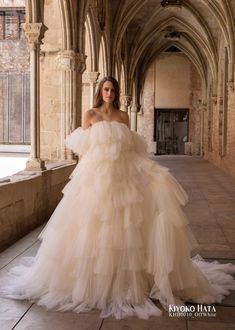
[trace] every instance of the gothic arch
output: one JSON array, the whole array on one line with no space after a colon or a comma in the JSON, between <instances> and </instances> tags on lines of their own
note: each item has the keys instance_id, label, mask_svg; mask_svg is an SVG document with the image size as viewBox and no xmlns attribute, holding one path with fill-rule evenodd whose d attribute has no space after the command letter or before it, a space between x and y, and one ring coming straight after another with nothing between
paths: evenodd
<instances>
[{"instance_id":1,"label":"gothic arch","mask_svg":"<svg viewBox=\"0 0 235 330\"><path fill-rule=\"evenodd\" d=\"M87 17L88 12L91 0L81 0L78 2L77 15L77 31L78 29L77 38L77 44L78 52L82 54L86 53L85 52L85 21Z\"/></svg>"},{"instance_id":2,"label":"gothic arch","mask_svg":"<svg viewBox=\"0 0 235 330\"><path fill-rule=\"evenodd\" d=\"M121 41L126 30L130 22L140 9L145 5L147 1L145 0L132 0L132 2L128 5L130 6L124 5L120 2L119 8L116 14L116 16L114 22L114 29L115 33L113 38L112 49L112 55L116 54L117 50L120 46Z\"/></svg>"},{"instance_id":3,"label":"gothic arch","mask_svg":"<svg viewBox=\"0 0 235 330\"><path fill-rule=\"evenodd\" d=\"M122 95L125 95L126 91L126 79L125 68L123 63L121 63L120 81L120 91Z\"/></svg>"},{"instance_id":4,"label":"gothic arch","mask_svg":"<svg viewBox=\"0 0 235 330\"><path fill-rule=\"evenodd\" d=\"M209 2L205 0L203 0L204 5L207 6L207 7L215 18L219 25L226 41L228 49L228 59L230 64L229 67L230 68L229 73L229 77L230 81L234 81L234 69L235 41L235 30L234 21L231 8L228 2L229 1L223 1L219 4L213 0Z\"/></svg>"},{"instance_id":5,"label":"gothic arch","mask_svg":"<svg viewBox=\"0 0 235 330\"><path fill-rule=\"evenodd\" d=\"M76 31L77 20L74 14L76 11L75 3L70 0L68 1L58 0L59 2L62 30L62 44L63 50L76 50L77 46L77 42Z\"/></svg>"},{"instance_id":6,"label":"gothic arch","mask_svg":"<svg viewBox=\"0 0 235 330\"><path fill-rule=\"evenodd\" d=\"M218 58L218 54L215 40L212 34L210 27L201 14L199 9L195 7L194 2L182 1L182 8L185 8L198 24L198 28L196 30L191 28L189 22L183 22L180 17L175 17L175 20L182 21L182 28L187 27L186 31L194 41L196 44L201 43L205 49L205 55L213 75L214 85L216 84L217 78L217 73L218 69L216 65ZM210 11L218 25L218 27L224 36L228 47L229 71L230 81L233 81L234 71L234 49L235 45L234 41L235 32L234 23L231 6L227 0L220 3L214 0L209 1L205 0L202 0L202 5L206 7ZM114 24L114 29L115 33L113 38L112 51L113 56L116 56L125 32L128 26L136 15L143 7L148 2L144 1L131 1L130 3L120 4L115 17ZM160 6L160 3L158 8L156 4L156 9L153 14L145 25L143 29L139 31L143 38L139 38L139 47L145 39L151 36L156 32L160 30L159 21L159 17L163 14L165 9ZM156 22L156 28L151 27L153 21ZM135 58L134 50L130 58ZM131 77L133 74L133 67L132 72Z\"/></svg>"},{"instance_id":7,"label":"gothic arch","mask_svg":"<svg viewBox=\"0 0 235 330\"><path fill-rule=\"evenodd\" d=\"M137 64L141 56L147 47L152 43L153 39L152 35L154 35L157 40L158 35L163 31L169 26L176 25L177 30L186 32L187 35L190 35L190 39L189 37L188 40L191 44L193 48L197 50L201 47L197 47L197 45L203 46L204 53L204 58L208 60L209 66L212 72L213 78L216 82L217 78L217 62L212 50L203 36L202 36L197 32L188 23L183 21L183 20L176 17L171 17L166 20L164 20L157 25L149 34L149 36L145 36L145 38L139 40L139 45L132 49L130 56L131 59L133 59L130 64L130 77L132 77Z\"/></svg>"},{"instance_id":8,"label":"gothic arch","mask_svg":"<svg viewBox=\"0 0 235 330\"><path fill-rule=\"evenodd\" d=\"M102 34L100 42L99 51L99 59L98 64L99 62L98 70L100 74L100 78L102 79L103 77L107 75L108 70L107 69L108 65L107 64L107 45L104 36L104 34Z\"/></svg>"},{"instance_id":9,"label":"gothic arch","mask_svg":"<svg viewBox=\"0 0 235 330\"><path fill-rule=\"evenodd\" d=\"M204 66L200 59L196 57L193 53L182 45L176 42L170 42L172 43L167 42L169 43L164 44L161 48L157 49L153 52L146 62L142 62L140 66L138 66L142 69L138 71L138 76L140 77L138 83L139 88L138 89L140 92L143 88L143 87L145 79L148 69L161 53L168 49L169 47L174 46L176 47L184 53L192 64L195 66L198 72L202 82L202 89L203 93L202 97L204 101L206 98L207 76L207 74L203 67Z\"/></svg>"},{"instance_id":10,"label":"gothic arch","mask_svg":"<svg viewBox=\"0 0 235 330\"><path fill-rule=\"evenodd\" d=\"M85 48L89 48L89 55L87 59L90 63L89 64L90 71L96 71L97 69L97 62L98 64L97 55L97 38L95 32L95 28L93 15L91 11L89 9L85 23L85 40L86 40L85 44Z\"/></svg>"}]
</instances>

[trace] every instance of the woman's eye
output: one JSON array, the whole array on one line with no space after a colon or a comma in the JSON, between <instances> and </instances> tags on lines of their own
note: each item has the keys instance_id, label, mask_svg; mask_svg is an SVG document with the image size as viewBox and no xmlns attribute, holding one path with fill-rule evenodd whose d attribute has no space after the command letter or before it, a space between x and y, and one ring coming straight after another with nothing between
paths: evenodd
<instances>
[{"instance_id":1,"label":"woman's eye","mask_svg":"<svg viewBox=\"0 0 235 330\"><path fill-rule=\"evenodd\" d=\"M104 91L108 92L109 90L113 93L114 93L114 89L104 88Z\"/></svg>"}]
</instances>

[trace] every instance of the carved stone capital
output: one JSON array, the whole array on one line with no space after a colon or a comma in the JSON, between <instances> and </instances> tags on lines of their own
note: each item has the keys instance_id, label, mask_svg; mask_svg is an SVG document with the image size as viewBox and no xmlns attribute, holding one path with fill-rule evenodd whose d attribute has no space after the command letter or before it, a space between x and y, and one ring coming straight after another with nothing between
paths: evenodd
<instances>
[{"instance_id":1,"label":"carved stone capital","mask_svg":"<svg viewBox=\"0 0 235 330\"><path fill-rule=\"evenodd\" d=\"M79 72L79 73L83 74L83 73L86 69L86 60L87 56L86 55L81 53L77 53L77 69Z\"/></svg>"},{"instance_id":2,"label":"carved stone capital","mask_svg":"<svg viewBox=\"0 0 235 330\"><path fill-rule=\"evenodd\" d=\"M200 107L202 104L202 100L200 99L197 100L197 105Z\"/></svg>"},{"instance_id":3,"label":"carved stone capital","mask_svg":"<svg viewBox=\"0 0 235 330\"><path fill-rule=\"evenodd\" d=\"M133 102L131 106L131 112L137 113L138 111L138 104L134 102Z\"/></svg>"},{"instance_id":4,"label":"carved stone capital","mask_svg":"<svg viewBox=\"0 0 235 330\"><path fill-rule=\"evenodd\" d=\"M212 97L212 101L215 106L217 103L217 95L213 95Z\"/></svg>"},{"instance_id":5,"label":"carved stone capital","mask_svg":"<svg viewBox=\"0 0 235 330\"><path fill-rule=\"evenodd\" d=\"M85 61L86 56L80 56L84 54L77 53L72 50L64 50L60 52L57 57L57 65L59 69L66 71L74 71L78 70L80 73L84 72L85 68L86 68ZM83 57L83 63L84 67L82 67L82 60L81 60Z\"/></svg>"},{"instance_id":6,"label":"carved stone capital","mask_svg":"<svg viewBox=\"0 0 235 330\"><path fill-rule=\"evenodd\" d=\"M207 103L208 102L204 101L202 103L202 109L205 113L207 110Z\"/></svg>"},{"instance_id":7,"label":"carved stone capital","mask_svg":"<svg viewBox=\"0 0 235 330\"><path fill-rule=\"evenodd\" d=\"M70 50L64 50L59 53L57 57L57 64L59 69L67 71L74 70L76 69L76 54L74 51Z\"/></svg>"},{"instance_id":8,"label":"carved stone capital","mask_svg":"<svg viewBox=\"0 0 235 330\"><path fill-rule=\"evenodd\" d=\"M227 81L227 85L229 89L229 90L233 92L234 90L234 81L229 81L228 83Z\"/></svg>"},{"instance_id":9,"label":"carved stone capital","mask_svg":"<svg viewBox=\"0 0 235 330\"><path fill-rule=\"evenodd\" d=\"M87 75L87 79L90 84L94 84L97 83L98 78L100 74L100 72L88 72Z\"/></svg>"},{"instance_id":10,"label":"carved stone capital","mask_svg":"<svg viewBox=\"0 0 235 330\"><path fill-rule=\"evenodd\" d=\"M45 32L48 28L42 23L26 23L22 25L25 32L25 35L28 41L30 48L34 48L41 44L42 44L42 40L44 37Z\"/></svg>"},{"instance_id":11,"label":"carved stone capital","mask_svg":"<svg viewBox=\"0 0 235 330\"><path fill-rule=\"evenodd\" d=\"M126 107L130 106L130 105L132 98L133 97L126 95L122 95L124 96L121 96L120 100L122 105Z\"/></svg>"}]
</instances>

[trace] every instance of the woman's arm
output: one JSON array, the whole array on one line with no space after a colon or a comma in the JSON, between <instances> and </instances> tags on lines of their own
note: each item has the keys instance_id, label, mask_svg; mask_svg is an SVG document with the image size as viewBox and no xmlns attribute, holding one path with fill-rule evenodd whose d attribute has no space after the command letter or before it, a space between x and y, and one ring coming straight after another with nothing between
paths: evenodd
<instances>
[{"instance_id":1,"label":"woman's arm","mask_svg":"<svg viewBox=\"0 0 235 330\"><path fill-rule=\"evenodd\" d=\"M82 128L85 129L89 128L91 125L91 119L94 113L94 111L95 110L91 109L86 111L85 112L82 119Z\"/></svg>"},{"instance_id":2,"label":"woman's arm","mask_svg":"<svg viewBox=\"0 0 235 330\"><path fill-rule=\"evenodd\" d=\"M124 111L122 111L122 117L123 123L125 123L130 129L130 122L128 113Z\"/></svg>"}]
</instances>

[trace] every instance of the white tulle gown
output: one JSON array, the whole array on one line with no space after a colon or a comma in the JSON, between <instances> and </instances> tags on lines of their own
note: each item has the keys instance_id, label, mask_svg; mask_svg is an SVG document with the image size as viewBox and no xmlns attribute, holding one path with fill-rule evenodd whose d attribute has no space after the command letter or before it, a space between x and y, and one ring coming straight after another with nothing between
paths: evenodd
<instances>
[{"instance_id":1,"label":"white tulle gown","mask_svg":"<svg viewBox=\"0 0 235 330\"><path fill-rule=\"evenodd\" d=\"M181 304L186 301L209 304L219 302L235 288L235 282L232 276L235 271L235 266L229 264L209 263L200 258L190 258L193 241L193 236L188 227L188 222L181 208L188 200L187 194L166 168L159 165L148 157L144 140L135 132L131 131L124 123L102 121L85 130L78 128L66 140L67 146L82 157L72 174L71 179L63 190L63 197L40 236L42 242L36 256L29 267L21 265L10 271L15 275L8 284L1 287L1 295L17 299L29 299L51 310L83 312L96 308L101 310L101 317L114 316L119 319L131 315L136 315L141 318L147 318L151 315L160 315L161 311L152 300L157 298L166 310L170 304Z\"/></svg>"}]
</instances>

